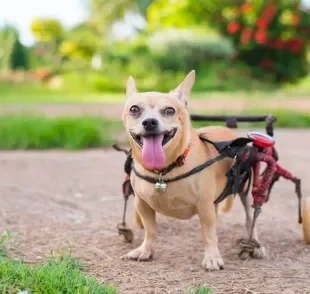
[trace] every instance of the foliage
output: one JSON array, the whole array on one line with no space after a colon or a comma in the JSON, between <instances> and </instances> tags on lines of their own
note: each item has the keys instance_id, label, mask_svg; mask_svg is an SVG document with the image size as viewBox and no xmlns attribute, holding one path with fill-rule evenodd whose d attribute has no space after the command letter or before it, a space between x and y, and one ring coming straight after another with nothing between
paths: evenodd
<instances>
[{"instance_id":1,"label":"foliage","mask_svg":"<svg viewBox=\"0 0 310 294\"><path fill-rule=\"evenodd\" d=\"M34 63L38 63L46 68L46 64L50 68L53 74L62 71L66 61L70 60L80 64L82 63L89 64L89 63L99 46L100 42L94 30L85 22L78 25L69 30L65 30L61 23L57 19L47 18L40 19L39 18L32 20L31 29L36 37L38 42L33 48L32 61Z\"/></svg>"},{"instance_id":2,"label":"foliage","mask_svg":"<svg viewBox=\"0 0 310 294\"><path fill-rule=\"evenodd\" d=\"M53 148L76 149L80 149L100 147L112 144L114 133L120 129L120 123L112 120L106 120L102 118L90 117L64 117L52 118L39 116L25 115L7 116L4 115L0 117L0 149L4 150L23 149L48 149Z\"/></svg>"},{"instance_id":3,"label":"foliage","mask_svg":"<svg viewBox=\"0 0 310 294\"><path fill-rule=\"evenodd\" d=\"M305 38L309 28L309 19L304 12L288 6L288 0L277 0L276 12L269 24L262 17L269 1L239 0L212 0L203 2L188 0L173 1L153 0L83 0L89 7L89 18L71 29L67 29L55 18L35 18L31 24L31 29L36 37L36 43L30 48L23 47L15 33L4 37L0 35L0 42L5 45L4 56L0 46L0 69L30 68L29 72L15 74L8 71L0 75L0 80L17 82L40 81L45 85L73 92L81 91L100 92L124 92L124 86L129 75L133 75L144 90L157 89L161 91L169 91L175 80L183 77L189 70L196 69L198 76L194 91L226 90L234 90L238 87L245 90L250 90L264 84L268 87L273 80L293 82L305 75L309 67L306 56L309 40ZM148 20L148 30L139 31L138 37L128 40L111 41L109 32L114 22L123 19L127 21L129 26L134 26L127 17L131 13L140 14ZM248 42L244 40L248 28L253 31ZM303 36L304 42L299 40Z\"/></svg>"},{"instance_id":4,"label":"foliage","mask_svg":"<svg viewBox=\"0 0 310 294\"><path fill-rule=\"evenodd\" d=\"M65 30L63 26L59 20L52 18L35 18L31 23L30 28L36 39L38 41L33 48L34 53L38 56L41 61L41 65L45 65L54 72L59 71L61 67L63 59L59 51L59 47L64 38ZM32 60L34 60L34 56L32 56Z\"/></svg>"},{"instance_id":5,"label":"foliage","mask_svg":"<svg viewBox=\"0 0 310 294\"><path fill-rule=\"evenodd\" d=\"M22 68L26 69L29 67L28 60L28 53L25 47L25 46L22 45L18 37L17 37L14 45L12 50L11 57L11 69L13 69L13 70Z\"/></svg>"},{"instance_id":6,"label":"foliage","mask_svg":"<svg viewBox=\"0 0 310 294\"><path fill-rule=\"evenodd\" d=\"M85 41L85 40L78 38L80 39L74 40L67 40L63 41L59 49L61 53L65 56L72 57L70 58L87 59L91 59L96 49L93 43Z\"/></svg>"},{"instance_id":7,"label":"foliage","mask_svg":"<svg viewBox=\"0 0 310 294\"><path fill-rule=\"evenodd\" d=\"M189 3L187 3L191 0L180 0L176 1L158 0L154 0L148 8L147 13L148 26L148 30L152 32L163 29L172 27L177 28L187 28L193 25L196 21L196 17L195 13L191 13L188 9Z\"/></svg>"},{"instance_id":8,"label":"foliage","mask_svg":"<svg viewBox=\"0 0 310 294\"><path fill-rule=\"evenodd\" d=\"M185 294L212 294L212 290L203 285L200 286L195 288L191 287L187 290Z\"/></svg>"},{"instance_id":9,"label":"foliage","mask_svg":"<svg viewBox=\"0 0 310 294\"><path fill-rule=\"evenodd\" d=\"M0 70L3 71L7 71L11 69L11 57L14 47L14 45L16 41L16 35L14 31L14 30L9 29L6 27L1 30L0 35L0 44L2 44L0 50Z\"/></svg>"},{"instance_id":10,"label":"foliage","mask_svg":"<svg viewBox=\"0 0 310 294\"><path fill-rule=\"evenodd\" d=\"M21 291L27 291L31 293L69 293L92 294L115 294L119 292L107 285L101 284L92 276L87 276L81 273L81 264L70 256L62 256L59 258L53 257L43 263L35 265L30 265L17 260L6 257L0 257L0 286L2 293L17 293Z\"/></svg>"},{"instance_id":11,"label":"foliage","mask_svg":"<svg viewBox=\"0 0 310 294\"><path fill-rule=\"evenodd\" d=\"M139 91L153 91L168 92L176 87L184 78L188 71L162 71L157 68L155 64L149 64L148 66L136 59L134 63L130 63L122 68L115 65L104 71L94 71L72 72L63 75L63 89L72 93L98 93L102 92L119 93L125 93L125 86L129 75L134 76ZM269 83L263 83L256 79L253 79L248 68L240 64L236 64L232 67L225 61L221 62L211 63L199 68L199 73L197 75L195 84L193 88L193 92L229 91L233 92L240 90L246 91L261 90L263 87L266 90L273 88Z\"/></svg>"},{"instance_id":12,"label":"foliage","mask_svg":"<svg viewBox=\"0 0 310 294\"><path fill-rule=\"evenodd\" d=\"M51 18L36 18L32 20L30 28L32 32L38 41L43 42L47 42L61 39L63 37L64 31L63 25L57 19Z\"/></svg>"},{"instance_id":13,"label":"foliage","mask_svg":"<svg viewBox=\"0 0 310 294\"><path fill-rule=\"evenodd\" d=\"M150 47L151 49L151 53L155 63L158 63L161 70L183 71L187 72L193 69L200 70L198 69L217 60L231 60L234 55L234 49L230 42L216 35L204 34L201 31L197 33L191 30L178 30L172 29L162 32L158 32L151 37Z\"/></svg>"},{"instance_id":14,"label":"foliage","mask_svg":"<svg viewBox=\"0 0 310 294\"><path fill-rule=\"evenodd\" d=\"M151 2L151 0L89 0L89 4L90 16L89 22L96 30L101 37L107 34L108 31L113 23L120 20L124 18L127 12L131 12L139 14L145 17L147 9Z\"/></svg>"},{"instance_id":15,"label":"foliage","mask_svg":"<svg viewBox=\"0 0 310 294\"><path fill-rule=\"evenodd\" d=\"M82 60L90 60L101 44L101 40L96 33L89 24L85 23L81 23L67 32L64 39L60 45L59 51L65 56L73 59Z\"/></svg>"},{"instance_id":16,"label":"foliage","mask_svg":"<svg viewBox=\"0 0 310 294\"><path fill-rule=\"evenodd\" d=\"M7 230L5 229L0 237L0 258L6 256L6 249L5 245L7 241L11 238L11 233Z\"/></svg>"},{"instance_id":17,"label":"foliage","mask_svg":"<svg viewBox=\"0 0 310 294\"><path fill-rule=\"evenodd\" d=\"M198 2L192 1L188 1L188 9L194 13L198 14L223 35L229 38L233 42L239 53L239 59L244 61L253 68L253 72L259 75L266 75L266 73L272 75L276 81L282 81L287 80L294 81L307 74L308 67L306 55L308 47L310 43L309 35L310 29L310 14L300 9L298 5L300 1L294 0L265 1L247 0L238 0L234 1L222 0L205 1L202 5L198 7Z\"/></svg>"},{"instance_id":18,"label":"foliage","mask_svg":"<svg viewBox=\"0 0 310 294\"><path fill-rule=\"evenodd\" d=\"M28 67L28 52L26 48L21 43L19 39L19 33L14 27L10 26L6 26L1 29L0 34L0 70L5 71L13 70L22 68L27 69Z\"/></svg>"}]
</instances>

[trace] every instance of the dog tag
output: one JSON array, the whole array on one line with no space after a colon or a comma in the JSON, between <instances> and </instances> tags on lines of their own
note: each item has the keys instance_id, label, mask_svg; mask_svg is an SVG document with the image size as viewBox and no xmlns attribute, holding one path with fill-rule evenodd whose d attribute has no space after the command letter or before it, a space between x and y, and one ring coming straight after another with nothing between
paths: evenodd
<instances>
[{"instance_id":1,"label":"dog tag","mask_svg":"<svg viewBox=\"0 0 310 294\"><path fill-rule=\"evenodd\" d=\"M167 188L167 184L163 181L162 176L161 174L160 176L157 183L155 185L155 190L159 193L161 194L162 193L166 192Z\"/></svg>"}]
</instances>

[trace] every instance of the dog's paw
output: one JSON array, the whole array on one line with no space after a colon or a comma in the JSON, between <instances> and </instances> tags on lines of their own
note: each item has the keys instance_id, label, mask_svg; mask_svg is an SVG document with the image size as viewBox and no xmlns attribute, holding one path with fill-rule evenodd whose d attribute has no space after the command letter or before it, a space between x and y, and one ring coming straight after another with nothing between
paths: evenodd
<instances>
[{"instance_id":1,"label":"dog's paw","mask_svg":"<svg viewBox=\"0 0 310 294\"><path fill-rule=\"evenodd\" d=\"M153 254L151 250L147 250L143 247L139 247L131 251L127 254L127 258L132 259L130 260L143 261L147 261L152 259Z\"/></svg>"},{"instance_id":2,"label":"dog's paw","mask_svg":"<svg viewBox=\"0 0 310 294\"><path fill-rule=\"evenodd\" d=\"M255 248L253 254L253 258L261 259L266 257L267 256L266 249L264 246L262 246L258 248Z\"/></svg>"},{"instance_id":3,"label":"dog's paw","mask_svg":"<svg viewBox=\"0 0 310 294\"><path fill-rule=\"evenodd\" d=\"M220 255L221 254L217 254L213 256L212 256L209 254L205 254L205 256L202 263L203 268L208 271L212 271L224 269L224 263Z\"/></svg>"}]
</instances>

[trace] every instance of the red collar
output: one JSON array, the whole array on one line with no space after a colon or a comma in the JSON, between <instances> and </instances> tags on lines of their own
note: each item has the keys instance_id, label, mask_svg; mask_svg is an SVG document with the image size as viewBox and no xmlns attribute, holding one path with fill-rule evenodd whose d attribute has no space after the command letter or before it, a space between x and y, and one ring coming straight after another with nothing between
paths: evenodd
<instances>
[{"instance_id":1,"label":"red collar","mask_svg":"<svg viewBox=\"0 0 310 294\"><path fill-rule=\"evenodd\" d=\"M178 157L175 162L174 162L167 167L163 169L159 170L158 169L150 170L148 169L149 171L157 174L161 174L164 175L171 171L174 168L178 166L182 166L183 165L188 154L190 150L191 146L191 144L188 145L188 146L183 153L183 154Z\"/></svg>"}]
</instances>

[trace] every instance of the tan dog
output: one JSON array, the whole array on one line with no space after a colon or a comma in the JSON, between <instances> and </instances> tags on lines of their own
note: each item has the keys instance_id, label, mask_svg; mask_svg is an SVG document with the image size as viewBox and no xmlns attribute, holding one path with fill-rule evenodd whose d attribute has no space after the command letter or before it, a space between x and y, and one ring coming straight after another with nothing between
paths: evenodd
<instances>
[{"instance_id":1,"label":"tan dog","mask_svg":"<svg viewBox=\"0 0 310 294\"><path fill-rule=\"evenodd\" d=\"M159 177L158 172L175 162L180 155L185 155L184 164L176 167L167 173L164 178L172 178L185 173L197 166L217 156L217 152L213 146L200 140L198 134L203 134L209 139L215 141L231 140L237 137L230 129L223 127L207 127L196 130L192 128L187 106L191 90L195 80L195 74L193 70L177 88L167 94L155 92L138 93L133 77L128 78L126 94L128 98L123 113L123 118L129 137L135 169L141 175L150 177L155 179ZM145 232L144 242L137 248L128 253L128 258L136 260L147 260L151 258L153 252L152 248L156 237L156 212L179 219L188 219L198 214L200 220L205 252L202 264L206 270L220 270L224 265L218 247L216 228L217 209L213 203L216 198L224 189L227 179L225 175L227 171L231 166L232 160L227 158L213 164L200 172L180 180L168 183L167 191L161 194L156 191L154 185L131 172L131 181L135 195L135 206L138 213L138 220L141 218ZM246 214L246 226L249 232L252 220L252 212L250 208L250 197L241 198ZM229 196L226 205L226 212L231 208L233 196ZM262 247L253 254L259 257L264 255L264 248ZM256 230L253 236L258 241Z\"/></svg>"}]
</instances>

